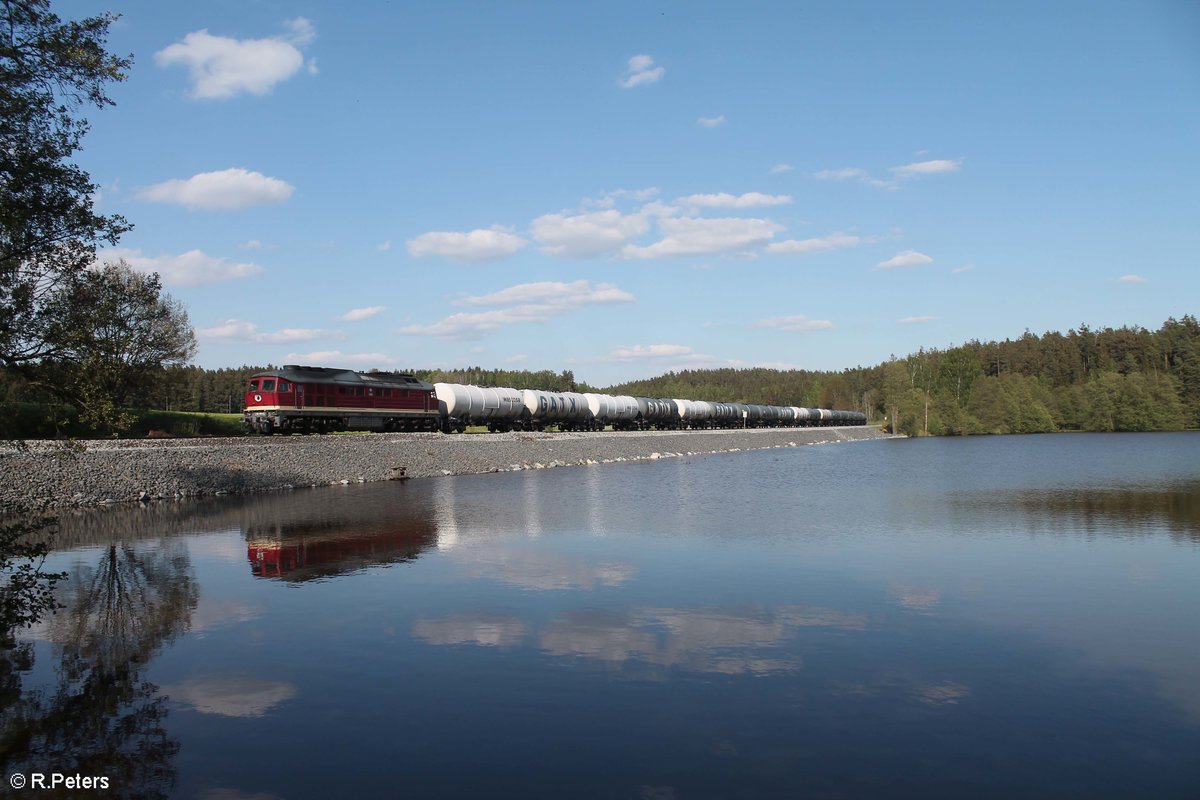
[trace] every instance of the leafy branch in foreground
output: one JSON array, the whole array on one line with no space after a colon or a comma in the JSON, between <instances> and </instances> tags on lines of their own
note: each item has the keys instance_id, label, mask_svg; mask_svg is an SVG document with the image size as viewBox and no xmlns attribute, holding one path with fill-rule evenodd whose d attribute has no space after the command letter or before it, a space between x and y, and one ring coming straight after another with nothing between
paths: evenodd
<instances>
[{"instance_id":1,"label":"leafy branch in foreground","mask_svg":"<svg viewBox=\"0 0 1200 800\"><path fill-rule=\"evenodd\" d=\"M53 518L7 521L0 525L0 602L0 645L9 641L16 629L36 624L48 613L52 613L60 607L54 595L55 585L66 577L66 573L49 573L44 570L45 559L51 550L51 538L56 527Z\"/></svg>"}]
</instances>

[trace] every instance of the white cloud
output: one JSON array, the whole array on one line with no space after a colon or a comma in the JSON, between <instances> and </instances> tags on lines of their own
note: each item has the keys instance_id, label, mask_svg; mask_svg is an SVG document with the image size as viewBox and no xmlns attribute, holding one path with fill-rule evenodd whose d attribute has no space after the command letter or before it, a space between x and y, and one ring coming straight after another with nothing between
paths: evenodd
<instances>
[{"instance_id":1,"label":"white cloud","mask_svg":"<svg viewBox=\"0 0 1200 800\"><path fill-rule=\"evenodd\" d=\"M479 615L460 615L440 620L418 619L412 627L412 635L435 645L449 645L470 644L489 647L510 647L520 644L529 634L529 626L519 618L484 613Z\"/></svg>"},{"instance_id":2,"label":"white cloud","mask_svg":"<svg viewBox=\"0 0 1200 800\"><path fill-rule=\"evenodd\" d=\"M187 179L175 179L143 188L138 193L139 198L147 201L179 204L192 209L215 210L238 210L254 206L284 202L294 193L294 187L285 181L241 168L231 168L221 171L200 173Z\"/></svg>"},{"instance_id":3,"label":"white cloud","mask_svg":"<svg viewBox=\"0 0 1200 800\"><path fill-rule=\"evenodd\" d=\"M284 35L262 39L239 39L212 35L205 29L187 34L182 41L172 44L155 54L155 62L162 67L179 65L188 68L192 84L190 96L201 99L225 99L244 92L259 95L269 93L275 85L293 76L304 66L304 57L299 48L311 42L315 36L315 29L307 19L299 18L285 22L287 31ZM315 70L315 63L310 63L310 74Z\"/></svg>"},{"instance_id":4,"label":"white cloud","mask_svg":"<svg viewBox=\"0 0 1200 800\"><path fill-rule=\"evenodd\" d=\"M639 345L618 347L607 354L595 360L601 363L655 363L655 369L673 371L691 368L742 367L749 365L744 362L696 352L691 346L663 343L661 344Z\"/></svg>"},{"instance_id":5,"label":"white cloud","mask_svg":"<svg viewBox=\"0 0 1200 800\"><path fill-rule=\"evenodd\" d=\"M625 75L619 82L619 85L626 89L633 88L640 85L654 83L661 79L665 73L665 68L658 66L654 66L654 59L646 54L632 56L629 60Z\"/></svg>"},{"instance_id":6,"label":"white cloud","mask_svg":"<svg viewBox=\"0 0 1200 800\"><path fill-rule=\"evenodd\" d=\"M390 251L392 247L392 243L389 239L385 241L380 243L375 248L377 252L386 252Z\"/></svg>"},{"instance_id":7,"label":"white cloud","mask_svg":"<svg viewBox=\"0 0 1200 800\"><path fill-rule=\"evenodd\" d=\"M543 215L532 221L532 237L542 245L541 249L548 254L579 258L591 257L618 250L633 239L649 231L649 220L646 214L624 214L614 209L574 215L564 213Z\"/></svg>"},{"instance_id":8,"label":"white cloud","mask_svg":"<svg viewBox=\"0 0 1200 800\"><path fill-rule=\"evenodd\" d=\"M843 168L839 169L823 170L816 173L812 176L819 180L848 181L852 180L880 188L894 188L894 183L873 177L866 170L859 168Z\"/></svg>"},{"instance_id":9,"label":"white cloud","mask_svg":"<svg viewBox=\"0 0 1200 800\"><path fill-rule=\"evenodd\" d=\"M650 345L639 345L617 348L604 357L604 361L624 362L648 359L677 358L681 356L690 356L695 354L693 348L684 345L670 344L654 344Z\"/></svg>"},{"instance_id":10,"label":"white cloud","mask_svg":"<svg viewBox=\"0 0 1200 800\"><path fill-rule=\"evenodd\" d=\"M301 328L285 328L272 332L261 332L255 323L242 320L230 319L220 325L197 330L196 333L199 338L207 340L230 341L245 341L269 344L284 344L311 341L326 338L345 338L344 334L317 329Z\"/></svg>"},{"instance_id":11,"label":"white cloud","mask_svg":"<svg viewBox=\"0 0 1200 800\"><path fill-rule=\"evenodd\" d=\"M373 316L385 310L386 306L373 306L353 309L340 316L340 319L344 321L359 321Z\"/></svg>"},{"instance_id":12,"label":"white cloud","mask_svg":"<svg viewBox=\"0 0 1200 800\"><path fill-rule=\"evenodd\" d=\"M899 253L893 257L882 262L877 265L879 269L890 269L926 265L933 262L933 258L929 256L914 250L907 250Z\"/></svg>"},{"instance_id":13,"label":"white cloud","mask_svg":"<svg viewBox=\"0 0 1200 800\"><path fill-rule=\"evenodd\" d=\"M769 220L750 218L683 218L660 218L659 226L665 238L646 247L627 245L622 251L625 256L632 258L650 258L710 254L745 250L765 243L785 228Z\"/></svg>"},{"instance_id":14,"label":"white cloud","mask_svg":"<svg viewBox=\"0 0 1200 800\"><path fill-rule=\"evenodd\" d=\"M525 354L515 354L515 355L508 357L504 359L505 363L518 363L527 361L529 357Z\"/></svg>"},{"instance_id":15,"label":"white cloud","mask_svg":"<svg viewBox=\"0 0 1200 800\"><path fill-rule=\"evenodd\" d=\"M793 200L790 195L769 195L758 192L750 192L739 195L734 195L727 193L703 194L696 194L681 198L676 201L679 205L695 208L748 208L791 204Z\"/></svg>"},{"instance_id":16,"label":"white cloud","mask_svg":"<svg viewBox=\"0 0 1200 800\"><path fill-rule=\"evenodd\" d=\"M518 285L489 295L463 298L455 304L462 306L477 306L515 304L509 307L477 312L459 312L430 325L412 325L399 329L398 333L452 339L472 339L509 325L528 323L540 323L587 305L632 302L635 297L611 284L599 284L594 287L586 280L571 283L543 282Z\"/></svg>"},{"instance_id":17,"label":"white cloud","mask_svg":"<svg viewBox=\"0 0 1200 800\"><path fill-rule=\"evenodd\" d=\"M702 127L714 128L725 123L726 118L723 114L716 117L699 117L697 120L697 124Z\"/></svg>"},{"instance_id":18,"label":"white cloud","mask_svg":"<svg viewBox=\"0 0 1200 800\"><path fill-rule=\"evenodd\" d=\"M572 307L589 304L631 302L635 299L633 295L607 283L598 284L594 287L586 280L578 280L570 283L560 282L538 282L516 285L489 295L465 297L453 303L459 306L487 306L535 304Z\"/></svg>"},{"instance_id":19,"label":"white cloud","mask_svg":"<svg viewBox=\"0 0 1200 800\"><path fill-rule=\"evenodd\" d=\"M917 162L891 168L890 171L902 178L909 178L924 175L945 173L958 171L961 167L963 158L950 160L932 160Z\"/></svg>"},{"instance_id":20,"label":"white cloud","mask_svg":"<svg viewBox=\"0 0 1200 800\"><path fill-rule=\"evenodd\" d=\"M755 323L754 327L772 329L787 332L804 333L830 329L834 327L832 321L810 319L803 315L794 315L766 319Z\"/></svg>"},{"instance_id":21,"label":"white cloud","mask_svg":"<svg viewBox=\"0 0 1200 800\"><path fill-rule=\"evenodd\" d=\"M791 172L795 169L792 165L785 163L779 163L772 166L769 171L770 174L778 174Z\"/></svg>"},{"instance_id":22,"label":"white cloud","mask_svg":"<svg viewBox=\"0 0 1200 800\"><path fill-rule=\"evenodd\" d=\"M565 311L559 307L536 306L523 306L506 309L499 309L483 312L460 312L428 325L412 325L401 328L397 332L401 334L427 336L448 339L477 339L488 333L510 325L528 323L539 323Z\"/></svg>"},{"instance_id":23,"label":"white cloud","mask_svg":"<svg viewBox=\"0 0 1200 800\"><path fill-rule=\"evenodd\" d=\"M139 249L114 248L98 253L97 262L102 263L123 260L136 270L145 273L157 272L162 278L165 285L193 287L254 277L264 273L264 268L256 264L247 262L231 263L224 258L212 257L199 250L193 250L177 255L146 256Z\"/></svg>"},{"instance_id":24,"label":"white cloud","mask_svg":"<svg viewBox=\"0 0 1200 800\"><path fill-rule=\"evenodd\" d=\"M922 315L920 316L909 316L897 320L898 324L920 324L929 322L935 320L937 317L926 315Z\"/></svg>"},{"instance_id":25,"label":"white cloud","mask_svg":"<svg viewBox=\"0 0 1200 800\"><path fill-rule=\"evenodd\" d=\"M298 693L295 685L282 681L258 680L242 676L209 676L189 679L177 685L163 687L164 695L168 692L173 702L198 713L240 718L262 717L272 708L294 697Z\"/></svg>"},{"instance_id":26,"label":"white cloud","mask_svg":"<svg viewBox=\"0 0 1200 800\"><path fill-rule=\"evenodd\" d=\"M396 358L380 353L344 353L338 350L318 351L306 353L289 353L282 359L286 363L309 364L349 364L373 366L394 366L399 362Z\"/></svg>"},{"instance_id":27,"label":"white cloud","mask_svg":"<svg viewBox=\"0 0 1200 800\"><path fill-rule=\"evenodd\" d=\"M266 249L268 246L259 240L251 239L239 245L239 249L256 250Z\"/></svg>"},{"instance_id":28,"label":"white cloud","mask_svg":"<svg viewBox=\"0 0 1200 800\"><path fill-rule=\"evenodd\" d=\"M868 176L867 172L860 168L843 168L841 169L833 169L821 170L814 174L814 177L820 180L849 180L862 178Z\"/></svg>"},{"instance_id":29,"label":"white cloud","mask_svg":"<svg viewBox=\"0 0 1200 800\"><path fill-rule=\"evenodd\" d=\"M1148 279L1136 274L1128 274L1120 277L1118 281L1122 283L1133 284L1144 284L1148 282Z\"/></svg>"},{"instance_id":30,"label":"white cloud","mask_svg":"<svg viewBox=\"0 0 1200 800\"><path fill-rule=\"evenodd\" d=\"M954 268L951 270L952 274L959 274L971 271L975 269L975 266L972 264L968 264L963 266Z\"/></svg>"},{"instance_id":31,"label":"white cloud","mask_svg":"<svg viewBox=\"0 0 1200 800\"><path fill-rule=\"evenodd\" d=\"M487 229L478 229L468 232L428 232L406 242L408 251L413 257L439 256L454 260L473 263L496 260L511 256L528 243L525 239L497 227Z\"/></svg>"},{"instance_id":32,"label":"white cloud","mask_svg":"<svg viewBox=\"0 0 1200 800\"><path fill-rule=\"evenodd\" d=\"M291 43L297 46L303 46L309 44L315 39L316 33L315 28L309 20L302 17L284 21L284 26L290 34L287 38Z\"/></svg>"},{"instance_id":33,"label":"white cloud","mask_svg":"<svg viewBox=\"0 0 1200 800\"><path fill-rule=\"evenodd\" d=\"M581 203L582 208L595 208L606 209L614 207L620 200L630 200L640 203L648 202L658 195L660 190L655 187L635 190L619 189L611 191L602 192L598 198L584 198Z\"/></svg>"},{"instance_id":34,"label":"white cloud","mask_svg":"<svg viewBox=\"0 0 1200 800\"><path fill-rule=\"evenodd\" d=\"M843 234L834 234L824 237L801 240L788 240L770 244L766 248L768 253L783 255L794 255L805 254L840 248L857 246L862 240L858 236Z\"/></svg>"}]
</instances>

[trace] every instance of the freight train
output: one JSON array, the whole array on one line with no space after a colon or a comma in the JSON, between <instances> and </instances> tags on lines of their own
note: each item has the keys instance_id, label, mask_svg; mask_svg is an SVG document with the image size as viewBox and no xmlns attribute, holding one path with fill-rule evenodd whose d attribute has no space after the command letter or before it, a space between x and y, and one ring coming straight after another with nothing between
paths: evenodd
<instances>
[{"instance_id":1,"label":"freight train","mask_svg":"<svg viewBox=\"0 0 1200 800\"><path fill-rule=\"evenodd\" d=\"M561 431L652 430L866 425L867 415L856 411L599 394L483 387L446 383L428 384L407 373L366 373L334 368L289 365L250 376L245 397L244 421L250 433L323 433L335 431L397 431L464 432L468 426L486 426L491 433L517 430L542 431L554 427Z\"/></svg>"}]
</instances>

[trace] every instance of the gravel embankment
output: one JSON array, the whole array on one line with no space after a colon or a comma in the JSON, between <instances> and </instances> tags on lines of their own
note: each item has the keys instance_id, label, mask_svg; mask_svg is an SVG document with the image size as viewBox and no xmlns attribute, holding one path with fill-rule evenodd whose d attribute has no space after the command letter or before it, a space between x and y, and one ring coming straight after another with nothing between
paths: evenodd
<instances>
[{"instance_id":1,"label":"gravel embankment","mask_svg":"<svg viewBox=\"0 0 1200 800\"><path fill-rule=\"evenodd\" d=\"M271 490L298 487L631 461L700 454L884 438L888 436L870 426L833 428L623 433L517 433L482 435L388 434L85 442L70 446L54 442L27 442L21 447L0 443L0 509L42 508Z\"/></svg>"}]
</instances>

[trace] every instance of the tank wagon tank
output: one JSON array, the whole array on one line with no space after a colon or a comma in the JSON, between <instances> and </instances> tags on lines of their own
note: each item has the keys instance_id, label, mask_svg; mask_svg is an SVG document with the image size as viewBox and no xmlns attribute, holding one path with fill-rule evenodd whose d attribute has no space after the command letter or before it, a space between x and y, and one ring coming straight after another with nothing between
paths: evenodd
<instances>
[{"instance_id":1,"label":"tank wagon tank","mask_svg":"<svg viewBox=\"0 0 1200 800\"><path fill-rule=\"evenodd\" d=\"M611 425L614 430L630 430L634 428L640 413L640 401L630 396L619 396L594 393L585 393L584 397L592 414L592 430L601 430L607 425Z\"/></svg>"},{"instance_id":2,"label":"tank wagon tank","mask_svg":"<svg viewBox=\"0 0 1200 800\"><path fill-rule=\"evenodd\" d=\"M508 388L438 383L434 385L444 423L441 427L444 432L456 431L462 433L470 425L487 425L489 431L510 430L521 417L525 407L522 392Z\"/></svg>"},{"instance_id":3,"label":"tank wagon tank","mask_svg":"<svg viewBox=\"0 0 1200 800\"><path fill-rule=\"evenodd\" d=\"M555 427L559 430L658 430L803 426L866 425L865 413L840 410L571 392L561 392L441 383L428 384L407 373L365 373L325 367L286 365L280 369L263 371L248 379L244 419L250 433L321 433L344 430L465 432L468 426L486 426L490 432L518 430L542 431Z\"/></svg>"}]
</instances>

